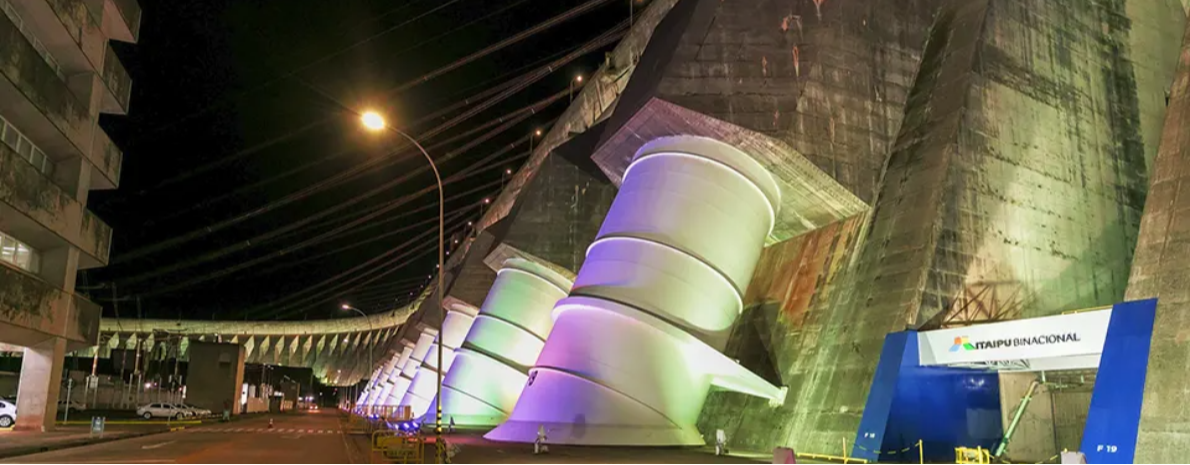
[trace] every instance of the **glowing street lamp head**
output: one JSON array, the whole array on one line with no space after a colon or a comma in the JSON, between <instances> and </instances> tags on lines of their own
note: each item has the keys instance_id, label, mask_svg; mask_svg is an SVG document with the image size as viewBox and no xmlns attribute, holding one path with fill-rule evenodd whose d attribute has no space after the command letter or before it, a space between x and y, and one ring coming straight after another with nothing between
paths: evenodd
<instances>
[{"instance_id":1,"label":"glowing street lamp head","mask_svg":"<svg viewBox=\"0 0 1190 465\"><path fill-rule=\"evenodd\" d=\"M536 137L537 136L541 136L542 135L542 131L539 129L538 128L535 132Z\"/></svg>"},{"instance_id":2,"label":"glowing street lamp head","mask_svg":"<svg viewBox=\"0 0 1190 465\"><path fill-rule=\"evenodd\" d=\"M342 304L341 307L341 309L345 310L349 310L351 309L350 305L346 304Z\"/></svg>"},{"instance_id":3,"label":"glowing street lamp head","mask_svg":"<svg viewBox=\"0 0 1190 465\"><path fill-rule=\"evenodd\" d=\"M578 75L577 77L576 75L576 82L582 83L583 79L582 75Z\"/></svg>"},{"instance_id":4,"label":"glowing street lamp head","mask_svg":"<svg viewBox=\"0 0 1190 465\"><path fill-rule=\"evenodd\" d=\"M386 127L386 123L383 117L378 113L374 111L365 111L360 118L361 122L365 128L371 131L377 131L382 130Z\"/></svg>"}]
</instances>

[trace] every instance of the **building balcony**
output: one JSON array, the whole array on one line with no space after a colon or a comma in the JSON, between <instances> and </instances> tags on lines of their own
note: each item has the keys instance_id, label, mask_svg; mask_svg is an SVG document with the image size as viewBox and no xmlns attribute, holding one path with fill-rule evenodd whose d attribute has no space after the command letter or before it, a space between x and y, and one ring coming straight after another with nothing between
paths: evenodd
<instances>
[{"instance_id":1,"label":"building balcony","mask_svg":"<svg viewBox=\"0 0 1190 465\"><path fill-rule=\"evenodd\" d=\"M141 9L136 0L105 0L103 10L103 30L109 38L125 42L134 43L138 40L141 15Z\"/></svg>"},{"instance_id":2,"label":"building balcony","mask_svg":"<svg viewBox=\"0 0 1190 465\"><path fill-rule=\"evenodd\" d=\"M60 159L71 156L81 156L84 149L90 146L94 126L86 103L80 100L70 89L55 68L51 66L38 50L22 33L20 28L6 15L0 15L0 112L50 157Z\"/></svg>"},{"instance_id":3,"label":"building balcony","mask_svg":"<svg viewBox=\"0 0 1190 465\"><path fill-rule=\"evenodd\" d=\"M103 79L107 92L104 93L101 111L110 114L127 114L129 106L132 81L128 73L110 45L108 45L106 55L104 59Z\"/></svg>"},{"instance_id":4,"label":"building balcony","mask_svg":"<svg viewBox=\"0 0 1190 465\"><path fill-rule=\"evenodd\" d=\"M30 41L41 45L53 66L58 67L61 74L67 76L97 71L104 58L106 39L95 16L84 0L26 0L19 3L20 26L26 30L26 36Z\"/></svg>"},{"instance_id":5,"label":"building balcony","mask_svg":"<svg viewBox=\"0 0 1190 465\"><path fill-rule=\"evenodd\" d=\"M94 140L89 153L89 158L94 169L91 178L91 189L96 190L118 189L122 166L123 154L120 148L113 143L108 135L101 129L95 129L94 134Z\"/></svg>"},{"instance_id":6,"label":"building balcony","mask_svg":"<svg viewBox=\"0 0 1190 465\"><path fill-rule=\"evenodd\" d=\"M32 274L21 271L4 263L0 263L0 333L5 334L5 342L22 346L33 346L54 337L66 338L69 350L97 345L101 316L101 307L81 297L63 291Z\"/></svg>"},{"instance_id":7,"label":"building balcony","mask_svg":"<svg viewBox=\"0 0 1190 465\"><path fill-rule=\"evenodd\" d=\"M6 231L38 250L49 250L70 246L81 250L78 269L92 268L106 265L109 257L112 229L84 208L82 204L47 178L25 159L5 145L0 145L0 223Z\"/></svg>"}]
</instances>

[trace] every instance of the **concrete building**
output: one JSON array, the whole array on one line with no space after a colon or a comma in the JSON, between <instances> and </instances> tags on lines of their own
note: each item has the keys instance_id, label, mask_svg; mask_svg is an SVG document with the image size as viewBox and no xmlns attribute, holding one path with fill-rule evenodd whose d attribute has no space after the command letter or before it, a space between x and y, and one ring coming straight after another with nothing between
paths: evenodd
<instances>
[{"instance_id":1,"label":"concrete building","mask_svg":"<svg viewBox=\"0 0 1190 465\"><path fill-rule=\"evenodd\" d=\"M0 342L24 347L18 403L18 429L45 430L53 425L64 353L97 344L101 308L74 293L77 270L103 266L108 263L112 229L86 209L89 191L118 188L123 154L98 125L99 114L127 114L132 81L108 41L136 42L141 11L135 0L0 0L0 129L0 275Z\"/></svg>"},{"instance_id":2,"label":"concrete building","mask_svg":"<svg viewBox=\"0 0 1190 465\"><path fill-rule=\"evenodd\" d=\"M230 411L234 414L238 414L241 401L241 391L245 381L245 350L241 345L229 343L195 342L188 345L191 357L186 375L187 381L186 403L215 412Z\"/></svg>"}]
</instances>

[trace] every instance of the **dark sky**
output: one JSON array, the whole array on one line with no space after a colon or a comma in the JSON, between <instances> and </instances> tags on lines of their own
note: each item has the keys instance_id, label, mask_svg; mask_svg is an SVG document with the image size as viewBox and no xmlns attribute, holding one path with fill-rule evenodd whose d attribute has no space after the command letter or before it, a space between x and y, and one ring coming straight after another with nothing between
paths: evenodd
<instances>
[{"instance_id":1,"label":"dark sky","mask_svg":"<svg viewBox=\"0 0 1190 465\"><path fill-rule=\"evenodd\" d=\"M381 108L393 124L414 134L425 133L457 112L411 127L410 122L501 83L589 41L629 17L629 0L609 0L594 10L494 54L396 94L389 91L585 2L578 0L260 1L238 0L163 1L145 1L139 44L117 47L134 80L130 115L123 117L104 116L101 122L125 153L120 189L91 194L90 207L116 230L110 266L81 274L78 288L103 304L107 315L137 316L138 301L143 317L203 319L323 318L343 315L338 304L345 301L369 312L387 309L422 286L434 267L434 194L424 195L330 239L268 259L409 193L431 186L434 178L423 172L362 200L358 197L426 165L416 152L388 155L396 143L391 134L366 134L345 109ZM563 90L576 74L591 74L602 61L606 46L570 64L488 110L423 143L430 146ZM447 202L448 217L457 212L455 226L477 217L483 198L496 194L505 169L517 169L528 147L524 143L479 172L446 187L447 198L475 189L479 191ZM319 299L331 286L311 287L408 242L409 256L383 268L397 270L350 293L335 292ZM445 177L523 137L560 114L567 103L565 99L441 166ZM363 165L361 175L305 196L309 191ZM437 157L478 136L480 132L430 151ZM299 227L293 226L332 207L343 210ZM250 213L251 218L211 232L206 229ZM259 210L288 196L298 198L285 206ZM316 298L278 302L304 290ZM379 267L370 265L341 278L345 280ZM229 274L228 268L266 259ZM372 166L389 156L398 162Z\"/></svg>"}]
</instances>

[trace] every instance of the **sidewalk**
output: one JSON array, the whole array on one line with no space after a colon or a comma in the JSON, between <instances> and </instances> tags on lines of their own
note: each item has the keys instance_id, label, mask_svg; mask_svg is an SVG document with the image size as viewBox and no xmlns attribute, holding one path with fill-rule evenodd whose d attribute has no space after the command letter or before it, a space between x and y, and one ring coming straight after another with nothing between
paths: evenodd
<instances>
[{"instance_id":1,"label":"sidewalk","mask_svg":"<svg viewBox=\"0 0 1190 465\"><path fill-rule=\"evenodd\" d=\"M14 431L10 429L0 429L0 459L112 441L168 432L175 429L206 423L219 423L218 418L199 421L167 422L158 420L148 421L112 420L108 422L102 437L92 437L90 433L89 420L79 420L77 424L74 420L64 425L60 422L54 431L45 433L36 432ZM231 422L257 417L263 414L246 414L232 417Z\"/></svg>"},{"instance_id":2,"label":"sidewalk","mask_svg":"<svg viewBox=\"0 0 1190 465\"><path fill-rule=\"evenodd\" d=\"M535 455L532 444L502 443L490 441L482 438L483 431L461 431L447 435L447 441L458 453L450 459L452 463L521 464L547 463L576 464L600 463L605 464L676 463L743 464L769 463L773 459L771 454L744 454L725 456L715 456L713 447L634 447L549 445L549 454ZM380 457L372 452L368 435L346 435L354 463L369 463L368 457L373 457L372 464ZM435 461L436 448L433 443L433 434L429 432L424 450L426 464ZM817 463L803 461L799 458L799 463Z\"/></svg>"},{"instance_id":3,"label":"sidewalk","mask_svg":"<svg viewBox=\"0 0 1190 465\"><path fill-rule=\"evenodd\" d=\"M108 427L102 437L91 437L89 426L58 426L55 431L45 433L7 430L0 430L0 459L60 449L141 436L170 431L163 425L129 425Z\"/></svg>"}]
</instances>

